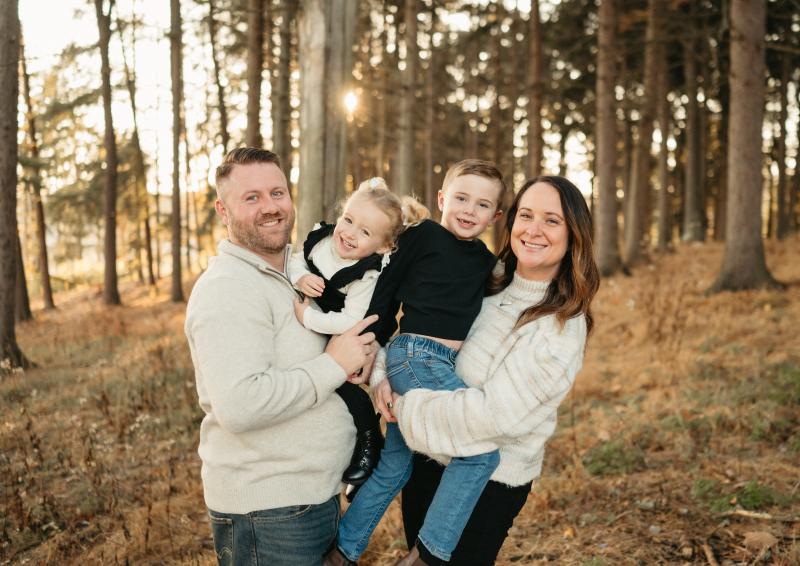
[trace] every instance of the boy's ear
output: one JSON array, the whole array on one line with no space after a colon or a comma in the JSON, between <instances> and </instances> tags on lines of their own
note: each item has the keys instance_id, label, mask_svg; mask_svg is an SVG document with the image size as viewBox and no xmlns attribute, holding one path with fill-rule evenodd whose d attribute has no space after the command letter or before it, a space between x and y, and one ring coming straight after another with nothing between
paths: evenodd
<instances>
[{"instance_id":1,"label":"boy's ear","mask_svg":"<svg viewBox=\"0 0 800 566\"><path fill-rule=\"evenodd\" d=\"M439 211L443 211L444 201L445 194L443 190L439 190L437 194L437 202L439 210Z\"/></svg>"},{"instance_id":2,"label":"boy's ear","mask_svg":"<svg viewBox=\"0 0 800 566\"><path fill-rule=\"evenodd\" d=\"M503 211L498 209L494 214L492 218L489 223L491 225L495 223L503 214Z\"/></svg>"}]
</instances>

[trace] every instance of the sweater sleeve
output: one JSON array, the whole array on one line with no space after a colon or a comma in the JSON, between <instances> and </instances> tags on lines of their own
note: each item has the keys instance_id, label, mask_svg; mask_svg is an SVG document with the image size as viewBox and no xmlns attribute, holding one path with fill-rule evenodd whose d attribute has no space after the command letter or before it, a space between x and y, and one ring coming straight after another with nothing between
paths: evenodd
<instances>
[{"instance_id":1,"label":"sweater sleeve","mask_svg":"<svg viewBox=\"0 0 800 566\"><path fill-rule=\"evenodd\" d=\"M326 352L286 368L275 367L274 335L278 330L274 324L268 301L257 300L245 282L232 278L218 278L205 281L202 287L194 289L187 311L186 332L191 344L197 370L200 375L215 415L223 428L235 434L242 433L290 418L326 400L336 388L344 382L346 377L344 370Z\"/></svg>"},{"instance_id":2,"label":"sweater sleeve","mask_svg":"<svg viewBox=\"0 0 800 566\"><path fill-rule=\"evenodd\" d=\"M533 332L523 334L500 363L492 376L485 382L483 390L470 388L449 392L444 391L412 390L402 397L396 405L396 413L401 431L408 445L415 451L435 455L458 457L484 453L514 442L518 438L532 433L553 414L570 389L581 366L586 335L585 321L582 317L569 320L562 332L553 316L540 320Z\"/></svg>"},{"instance_id":3,"label":"sweater sleeve","mask_svg":"<svg viewBox=\"0 0 800 566\"><path fill-rule=\"evenodd\" d=\"M365 317L378 277L378 272L374 270L366 273L362 279L352 282L347 290L344 305L341 311L324 313L318 310L310 308L306 309L303 319L303 323L305 327L318 333L334 335L341 334L349 329Z\"/></svg>"},{"instance_id":4,"label":"sweater sleeve","mask_svg":"<svg viewBox=\"0 0 800 566\"><path fill-rule=\"evenodd\" d=\"M302 251L292 254L290 257L287 264L287 277L296 288L299 279L305 275L312 274L309 270Z\"/></svg>"},{"instance_id":5,"label":"sweater sleeve","mask_svg":"<svg viewBox=\"0 0 800 566\"><path fill-rule=\"evenodd\" d=\"M400 307L400 302L397 298L397 294L417 254L423 232L426 227L424 223L409 228L402 233L398 239L397 251L392 254L390 262L382 270L376 285L367 311L368 315L377 314L380 318L365 330L375 333L378 342L384 346L398 327L396 317Z\"/></svg>"}]
</instances>

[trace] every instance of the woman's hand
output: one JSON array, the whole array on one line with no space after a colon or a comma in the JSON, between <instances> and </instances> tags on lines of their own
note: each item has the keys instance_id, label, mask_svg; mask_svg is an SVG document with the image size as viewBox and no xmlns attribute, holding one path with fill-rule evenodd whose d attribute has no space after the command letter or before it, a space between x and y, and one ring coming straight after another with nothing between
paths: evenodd
<instances>
[{"instance_id":1,"label":"woman's hand","mask_svg":"<svg viewBox=\"0 0 800 566\"><path fill-rule=\"evenodd\" d=\"M391 386L387 378L378 384L373 390L373 400L378 410L387 422L397 422L397 420L392 412L395 400L400 397L392 391Z\"/></svg>"}]
</instances>

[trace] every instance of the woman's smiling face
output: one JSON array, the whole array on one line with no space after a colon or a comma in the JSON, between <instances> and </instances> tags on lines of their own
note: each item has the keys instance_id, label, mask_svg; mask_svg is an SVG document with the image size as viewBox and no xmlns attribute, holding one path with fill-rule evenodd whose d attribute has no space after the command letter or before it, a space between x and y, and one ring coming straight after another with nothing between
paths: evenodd
<instances>
[{"instance_id":1,"label":"woman's smiling face","mask_svg":"<svg viewBox=\"0 0 800 566\"><path fill-rule=\"evenodd\" d=\"M561 262L567 251L569 239L569 235L559 193L554 187L544 182L537 182L526 190L521 198L511 231L511 248L517 259L516 272L525 279L541 281L549 281L557 275Z\"/></svg>"}]
</instances>

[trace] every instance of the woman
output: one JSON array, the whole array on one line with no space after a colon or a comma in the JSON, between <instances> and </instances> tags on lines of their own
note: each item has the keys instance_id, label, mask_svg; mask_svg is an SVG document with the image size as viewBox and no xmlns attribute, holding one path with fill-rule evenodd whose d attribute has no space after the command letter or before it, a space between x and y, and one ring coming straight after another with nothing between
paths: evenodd
<instances>
[{"instance_id":1,"label":"woman","mask_svg":"<svg viewBox=\"0 0 800 566\"><path fill-rule=\"evenodd\" d=\"M542 176L525 182L508 213L504 242L499 255L504 270L491 283L492 296L485 298L482 309L457 357L457 372L471 388L454 391L413 390L402 397L392 394L386 379L375 387L375 403L386 418L392 419L391 409L410 448L441 461L500 449L501 462L479 501L449 564L492 565L514 519L525 503L533 482L540 474L545 443L555 430L557 407L569 391L581 366L587 337L592 327L590 304L599 286L599 274L593 258L591 217L581 192L565 178ZM415 457L413 477L402 492L403 515L406 537L412 552L398 564L429 565L441 563L420 544L415 544L417 533L445 468L421 456Z\"/></svg>"}]
</instances>

